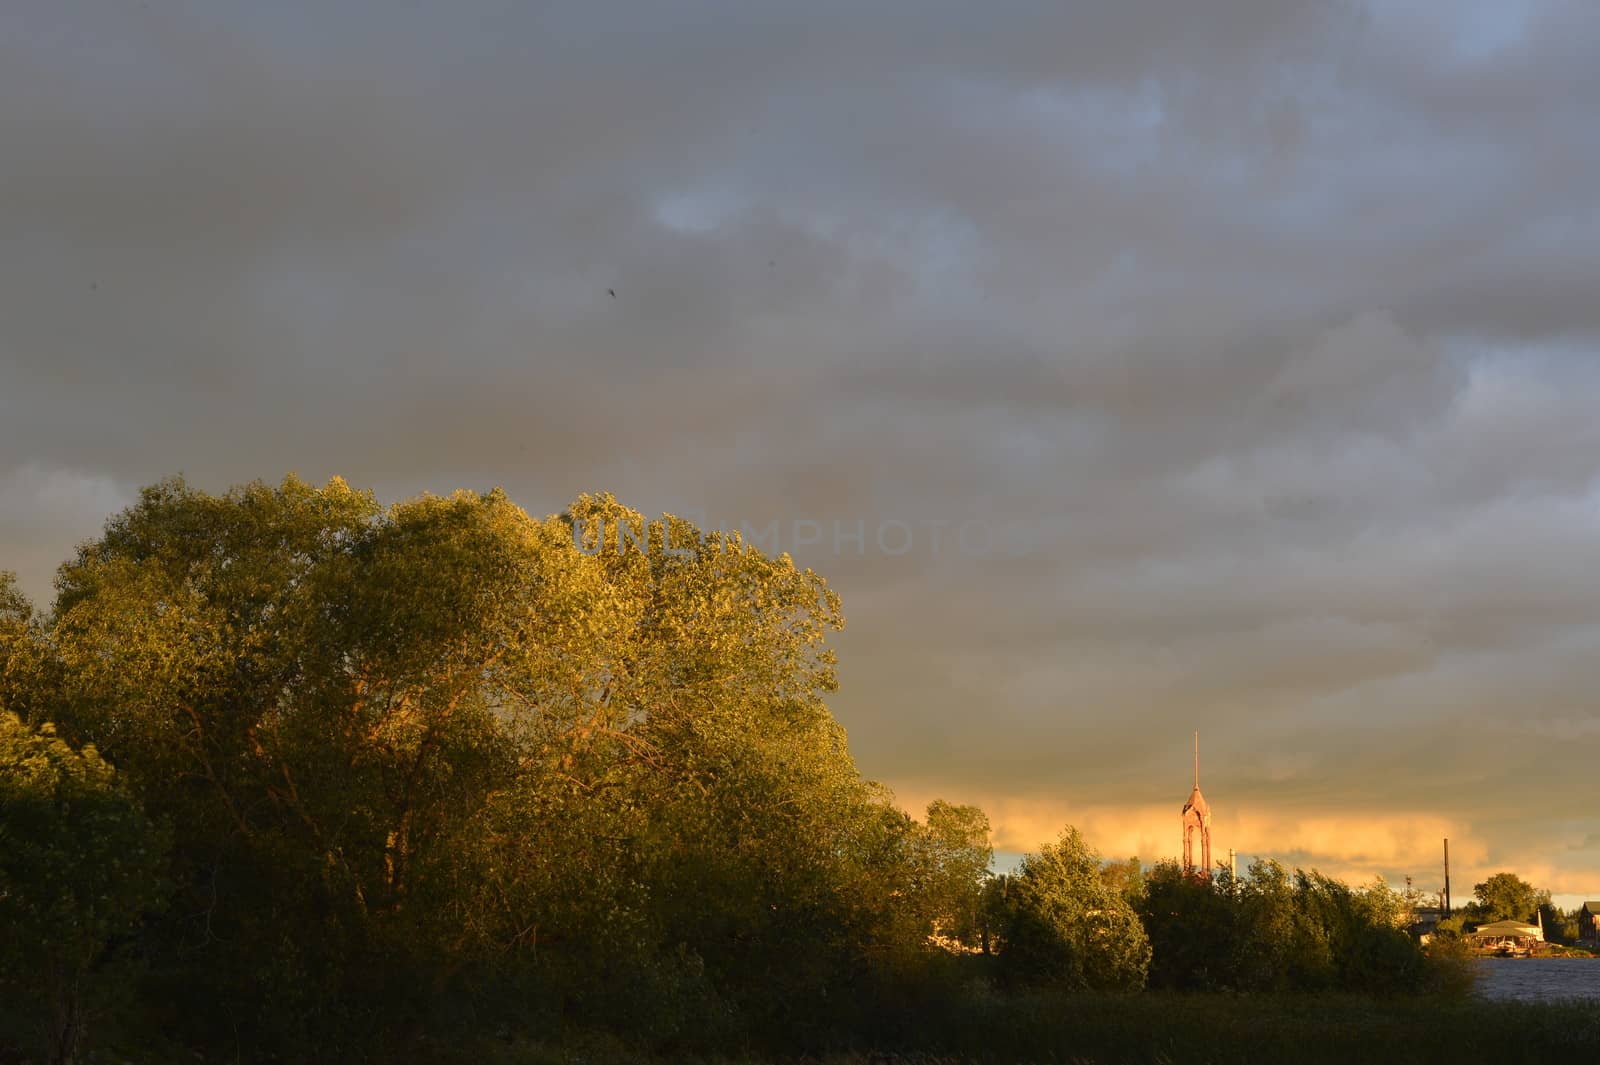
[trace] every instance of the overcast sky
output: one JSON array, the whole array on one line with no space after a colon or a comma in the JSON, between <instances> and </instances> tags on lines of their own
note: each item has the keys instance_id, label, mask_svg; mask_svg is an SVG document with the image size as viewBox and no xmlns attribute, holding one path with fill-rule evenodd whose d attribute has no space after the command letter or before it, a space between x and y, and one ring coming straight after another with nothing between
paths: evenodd
<instances>
[{"instance_id":1,"label":"overcast sky","mask_svg":"<svg viewBox=\"0 0 1600 1065\"><path fill-rule=\"evenodd\" d=\"M1356 876L1382 873L1438 888L1440 838L1451 837L1457 899L1485 874L1507 867L1562 895L1600 897L1600 145L1600 5L1495 1L1341 5L1319 0L1039 2L244 3L10 1L0 6L0 560L44 603L53 567L146 484L177 472L210 489L258 478L342 476L387 498L501 485L535 515L556 512L583 490L759 533L824 574L845 600L839 716L862 768L914 807L936 796L983 805L1004 851L1028 850L1073 822L1109 855L1174 856L1197 728L1215 844Z\"/></svg>"}]
</instances>

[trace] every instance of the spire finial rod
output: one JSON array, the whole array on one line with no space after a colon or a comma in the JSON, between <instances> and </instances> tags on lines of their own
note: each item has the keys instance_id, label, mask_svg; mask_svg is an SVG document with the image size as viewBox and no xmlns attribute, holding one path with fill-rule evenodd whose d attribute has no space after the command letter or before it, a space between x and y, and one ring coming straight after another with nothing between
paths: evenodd
<instances>
[{"instance_id":1,"label":"spire finial rod","mask_svg":"<svg viewBox=\"0 0 1600 1065\"><path fill-rule=\"evenodd\" d=\"M1198 732L1194 732L1194 787L1198 791L1199 783L1198 754Z\"/></svg>"}]
</instances>

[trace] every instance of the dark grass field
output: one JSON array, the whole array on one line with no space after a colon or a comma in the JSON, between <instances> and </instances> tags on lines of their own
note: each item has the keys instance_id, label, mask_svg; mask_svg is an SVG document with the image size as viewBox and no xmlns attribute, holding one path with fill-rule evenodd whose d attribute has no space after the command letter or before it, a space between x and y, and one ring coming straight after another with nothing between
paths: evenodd
<instances>
[{"instance_id":1,"label":"dark grass field","mask_svg":"<svg viewBox=\"0 0 1600 1065\"><path fill-rule=\"evenodd\" d=\"M1600 1011L1593 1002L1526 1003L1416 998L1381 1000L1341 995L1293 996L1145 994L1119 997L1038 994L974 999L969 1010L930 1019L922 1030L895 1050L842 1049L821 1055L793 1056L770 1052L702 1054L642 1050L604 1036L571 1036L550 1044L490 1043L460 1048L462 1059L501 1065L601 1065L642 1061L815 1063L819 1065L866 1065L870 1063L1071 1063L1077 1065L1212 1063L1338 1063L1405 1063L1451 1065L1482 1062L1511 1063L1592 1062L1600 1059Z\"/></svg>"}]
</instances>

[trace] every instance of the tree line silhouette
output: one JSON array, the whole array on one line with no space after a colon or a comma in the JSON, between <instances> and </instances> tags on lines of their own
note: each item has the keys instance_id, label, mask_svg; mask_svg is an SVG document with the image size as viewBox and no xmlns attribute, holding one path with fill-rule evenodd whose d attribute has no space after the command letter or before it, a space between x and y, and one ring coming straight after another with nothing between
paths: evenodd
<instances>
[{"instance_id":1,"label":"tree line silhouette","mask_svg":"<svg viewBox=\"0 0 1600 1065\"><path fill-rule=\"evenodd\" d=\"M1172 864L1109 866L1070 828L1004 879L990 876L989 824L980 809L936 801L916 820L858 771L824 699L837 683L826 635L844 624L839 599L819 576L725 534L648 523L608 495L582 495L562 514L536 520L498 491L421 497L387 507L336 479L318 488L293 478L211 494L174 479L152 486L59 569L51 606L35 610L5 576L0 589L0 1046L66 1063L92 1040L166 1039L251 1060L384 1060L385 1047L447 1044L456 1034L603 1028L660 1049L759 1045L795 1049L882 1041L989 988L1132 991L1144 988L1411 991L1438 986L1405 926L1406 899L1259 862L1237 881L1185 879ZM574 530L637 529L648 551L574 542Z\"/></svg>"}]
</instances>

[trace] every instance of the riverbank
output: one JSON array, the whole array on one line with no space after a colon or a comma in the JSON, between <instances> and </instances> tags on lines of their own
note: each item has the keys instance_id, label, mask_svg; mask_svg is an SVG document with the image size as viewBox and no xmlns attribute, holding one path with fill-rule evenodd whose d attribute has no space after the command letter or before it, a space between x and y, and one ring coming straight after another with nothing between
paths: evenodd
<instances>
[{"instance_id":1,"label":"riverbank","mask_svg":"<svg viewBox=\"0 0 1600 1065\"><path fill-rule=\"evenodd\" d=\"M1580 959L1593 960L1600 958L1600 952L1584 947L1570 946L1562 944L1550 944L1532 956L1536 958Z\"/></svg>"}]
</instances>

